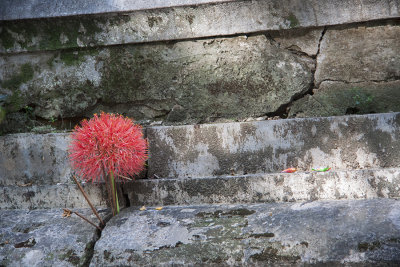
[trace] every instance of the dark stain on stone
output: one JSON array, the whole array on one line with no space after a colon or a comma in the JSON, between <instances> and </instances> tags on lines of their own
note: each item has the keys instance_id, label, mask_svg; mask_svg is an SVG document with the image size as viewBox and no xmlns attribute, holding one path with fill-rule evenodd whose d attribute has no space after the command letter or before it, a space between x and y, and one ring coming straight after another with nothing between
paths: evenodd
<instances>
[{"instance_id":1,"label":"dark stain on stone","mask_svg":"<svg viewBox=\"0 0 400 267\"><path fill-rule=\"evenodd\" d=\"M157 226L161 227L165 227L171 225L171 223L169 222L161 221L157 223Z\"/></svg>"},{"instance_id":2,"label":"dark stain on stone","mask_svg":"<svg viewBox=\"0 0 400 267\"><path fill-rule=\"evenodd\" d=\"M270 238L276 236L274 235L276 234L267 232L265 233L255 234L251 234L250 237L259 238Z\"/></svg>"},{"instance_id":3,"label":"dark stain on stone","mask_svg":"<svg viewBox=\"0 0 400 267\"><path fill-rule=\"evenodd\" d=\"M66 253L59 256L60 261L61 260L65 260L76 266L79 265L80 261L80 257L71 249L66 252Z\"/></svg>"},{"instance_id":4,"label":"dark stain on stone","mask_svg":"<svg viewBox=\"0 0 400 267\"><path fill-rule=\"evenodd\" d=\"M115 223L117 227L119 227L124 224L127 220L127 218L123 218L116 221L118 222Z\"/></svg>"},{"instance_id":5,"label":"dark stain on stone","mask_svg":"<svg viewBox=\"0 0 400 267\"><path fill-rule=\"evenodd\" d=\"M148 17L148 24L150 28L154 28L152 27L157 24L162 22L162 18L160 17Z\"/></svg>"},{"instance_id":6,"label":"dark stain on stone","mask_svg":"<svg viewBox=\"0 0 400 267\"><path fill-rule=\"evenodd\" d=\"M219 218L223 216L247 216L255 213L255 211L254 210L250 210L243 208L239 208L241 209L228 210L230 211L223 212L222 210L218 210L214 212L200 212L196 214L197 217L206 218Z\"/></svg>"},{"instance_id":7,"label":"dark stain on stone","mask_svg":"<svg viewBox=\"0 0 400 267\"><path fill-rule=\"evenodd\" d=\"M45 224L42 223L31 223L33 224L25 225L27 224L22 225L18 225L13 228L12 231L15 232L28 233L39 228Z\"/></svg>"},{"instance_id":8,"label":"dark stain on stone","mask_svg":"<svg viewBox=\"0 0 400 267\"><path fill-rule=\"evenodd\" d=\"M31 198L35 196L35 192L31 191L29 191L27 192L22 194L22 195L25 199L25 201L30 201Z\"/></svg>"},{"instance_id":9,"label":"dark stain on stone","mask_svg":"<svg viewBox=\"0 0 400 267\"><path fill-rule=\"evenodd\" d=\"M195 17L194 15L187 15L186 18L190 25L194 24L193 23L193 21Z\"/></svg>"},{"instance_id":10,"label":"dark stain on stone","mask_svg":"<svg viewBox=\"0 0 400 267\"><path fill-rule=\"evenodd\" d=\"M362 242L358 244L358 249L360 252L364 252L369 250L370 251L378 249L381 247L381 242L379 241L375 241L370 243L366 242Z\"/></svg>"},{"instance_id":11,"label":"dark stain on stone","mask_svg":"<svg viewBox=\"0 0 400 267\"><path fill-rule=\"evenodd\" d=\"M103 252L104 258L106 261L110 261L111 263L113 260L112 258L111 262L110 259L111 253L108 251L106 250Z\"/></svg>"},{"instance_id":12,"label":"dark stain on stone","mask_svg":"<svg viewBox=\"0 0 400 267\"><path fill-rule=\"evenodd\" d=\"M297 262L300 258L300 256L296 256L280 255L278 253L278 249L271 247L267 247L260 253L254 254L249 258L253 259L257 261L270 262L276 262L283 263L285 262L290 263L288 262L293 263Z\"/></svg>"},{"instance_id":13,"label":"dark stain on stone","mask_svg":"<svg viewBox=\"0 0 400 267\"><path fill-rule=\"evenodd\" d=\"M308 248L309 243L305 241L303 241L299 244L303 245Z\"/></svg>"},{"instance_id":14,"label":"dark stain on stone","mask_svg":"<svg viewBox=\"0 0 400 267\"><path fill-rule=\"evenodd\" d=\"M36 243L35 239L33 238L31 238L27 240L19 243L17 243L13 246L16 248L28 248L33 247Z\"/></svg>"}]
</instances>

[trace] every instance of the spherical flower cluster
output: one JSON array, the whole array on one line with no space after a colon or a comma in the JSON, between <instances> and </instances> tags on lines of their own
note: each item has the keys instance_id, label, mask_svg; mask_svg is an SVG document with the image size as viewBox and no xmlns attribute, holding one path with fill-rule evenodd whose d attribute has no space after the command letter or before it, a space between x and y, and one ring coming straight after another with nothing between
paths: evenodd
<instances>
[{"instance_id":1,"label":"spherical flower cluster","mask_svg":"<svg viewBox=\"0 0 400 267\"><path fill-rule=\"evenodd\" d=\"M147 151L147 141L143 137L142 129L140 125L135 124L131 119L118 115L105 113L101 113L99 117L96 113L92 119L82 121L80 126L75 127L71 137L72 140L69 149L69 155L72 167L83 180L95 182L105 175L111 174L111 171L117 180L121 176L129 176L139 174L143 169L148 156Z\"/></svg>"}]
</instances>

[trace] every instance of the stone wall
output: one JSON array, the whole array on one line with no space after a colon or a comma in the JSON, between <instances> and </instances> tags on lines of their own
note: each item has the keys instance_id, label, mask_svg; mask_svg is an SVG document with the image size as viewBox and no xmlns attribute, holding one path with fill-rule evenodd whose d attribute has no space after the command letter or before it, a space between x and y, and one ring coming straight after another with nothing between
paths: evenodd
<instances>
[{"instance_id":1,"label":"stone wall","mask_svg":"<svg viewBox=\"0 0 400 267\"><path fill-rule=\"evenodd\" d=\"M65 14L50 5L48 16L38 6L31 6L32 14L18 13L18 4L8 4L10 12L1 16L0 27L0 105L6 114L0 127L2 133L69 129L81 119L99 111L116 112L132 117L143 124L180 124L242 120L251 117L308 117L400 111L400 1L396 0L355 2L351 0L341 1L259 1L192 1L192 5L184 6L177 0L169 7L160 6L150 1L147 8L120 7L106 10L92 9L70 10ZM97 12L116 12L102 14Z\"/></svg>"}]
</instances>

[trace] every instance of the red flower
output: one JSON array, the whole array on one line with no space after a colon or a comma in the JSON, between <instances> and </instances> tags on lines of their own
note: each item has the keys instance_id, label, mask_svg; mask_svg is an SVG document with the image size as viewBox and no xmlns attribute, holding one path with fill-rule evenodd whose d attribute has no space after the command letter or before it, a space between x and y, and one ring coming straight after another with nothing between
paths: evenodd
<instances>
[{"instance_id":1,"label":"red flower","mask_svg":"<svg viewBox=\"0 0 400 267\"><path fill-rule=\"evenodd\" d=\"M116 179L119 175L128 176L140 173L143 169L148 156L147 151L147 142L143 137L142 128L131 120L120 115L102 113L99 117L96 113L90 121L84 120L81 123L81 127L76 126L71 138L72 140L69 149L69 155L72 166L77 172L81 178L87 181L92 180L92 182L98 181L104 175L103 168L107 176L112 171Z\"/></svg>"}]
</instances>

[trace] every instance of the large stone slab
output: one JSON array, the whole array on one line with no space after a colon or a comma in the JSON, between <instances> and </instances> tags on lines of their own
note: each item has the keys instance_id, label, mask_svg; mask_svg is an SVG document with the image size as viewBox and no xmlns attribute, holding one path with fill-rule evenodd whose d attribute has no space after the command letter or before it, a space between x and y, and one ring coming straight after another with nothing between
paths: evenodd
<instances>
[{"instance_id":1,"label":"large stone slab","mask_svg":"<svg viewBox=\"0 0 400 267\"><path fill-rule=\"evenodd\" d=\"M352 114L363 114L389 112L400 112L400 80L396 81L380 82L361 82L353 83L329 81L325 81L321 83L318 90L314 90L314 95L308 95L296 101L290 106L289 117L307 117L330 116L338 116Z\"/></svg>"},{"instance_id":2,"label":"large stone slab","mask_svg":"<svg viewBox=\"0 0 400 267\"><path fill-rule=\"evenodd\" d=\"M90 263L94 245L99 236L97 229L75 215L66 218L62 217L63 209L54 209L50 210L36 210L32 211L20 210L0 210L0 266L84 266ZM91 211L87 210L77 210L95 223L97 219L90 215ZM106 215L105 211L100 211L102 218Z\"/></svg>"},{"instance_id":3,"label":"large stone slab","mask_svg":"<svg viewBox=\"0 0 400 267\"><path fill-rule=\"evenodd\" d=\"M324 35L320 45L320 53L317 58L317 68L315 74L315 82L317 89L323 81L340 81L350 83L373 81L377 82L382 81L398 80L400 76L400 23L398 20L382 25L373 23L360 25L356 27L351 27L341 26L329 28ZM350 86L357 87L357 84L350 84Z\"/></svg>"},{"instance_id":4,"label":"large stone slab","mask_svg":"<svg viewBox=\"0 0 400 267\"><path fill-rule=\"evenodd\" d=\"M236 123L194 125L184 126L152 127L147 130L150 149L148 176L179 178L192 177L201 177L236 174L279 172L287 167L296 167L302 170L309 170L316 166L330 166L337 170L367 168L398 167L400 162L399 151L399 139L400 113L372 114L372 115L298 119Z\"/></svg>"},{"instance_id":5,"label":"large stone slab","mask_svg":"<svg viewBox=\"0 0 400 267\"><path fill-rule=\"evenodd\" d=\"M249 37L244 36L229 38L206 39L199 41L186 41L173 44L153 44L142 46L129 46L77 51L65 51L34 54L23 54L1 57L0 62L0 93L8 96L6 108L10 113L14 111L39 117L49 121L57 120L62 122L62 118L90 116L95 112L102 110L108 112L118 112L139 120L164 120L170 123L181 123L196 122L218 118L231 118L257 116L278 110L281 106L289 103L292 98L309 90L312 83L312 64L308 61L272 44L264 35Z\"/></svg>"},{"instance_id":6,"label":"large stone slab","mask_svg":"<svg viewBox=\"0 0 400 267\"><path fill-rule=\"evenodd\" d=\"M212 1L149 1L119 2L96 4L91 4L81 0L73 3L45 1L40 3L15 1L7 1L0 2L0 19L8 20L0 23L0 52L11 52L31 51L78 47L91 47L96 46L171 40L182 40L192 38L201 38L213 36L221 36L286 29L325 26L399 17L399 8L400 4L398 0L367 1L359 2L352 0L321 1L303 0L266 1L262 0L252 1L215 1L211 4L181 7L172 7L178 5L203 3ZM106 12L120 12L115 14L84 16L74 16L78 14L99 13ZM15 21L15 19L53 17L70 16L65 18L28 20ZM128 12L133 9L141 9L146 7L150 9ZM151 9L151 8L171 6L171 8Z\"/></svg>"},{"instance_id":7,"label":"large stone slab","mask_svg":"<svg viewBox=\"0 0 400 267\"><path fill-rule=\"evenodd\" d=\"M126 209L109 221L94 249L94 255L90 266L150 265L154 266L175 265L240 266L244 265L259 266L303 266L309 264L321 264L333 266L394 266L400 263L400 204L398 200L377 199L358 201L333 201L250 205L176 206L165 207L160 211L150 208L143 212L134 207Z\"/></svg>"},{"instance_id":8,"label":"large stone slab","mask_svg":"<svg viewBox=\"0 0 400 267\"><path fill-rule=\"evenodd\" d=\"M389 198L400 198L400 168L392 169L375 169L340 171L331 171L326 173L306 172L299 172L291 174L257 174L242 176L230 176L184 179L159 179L139 180L133 183L127 183L123 185L123 192L128 195L131 206L188 205L244 203L275 202L285 201L286 202L341 199L366 199L382 197Z\"/></svg>"}]
</instances>

